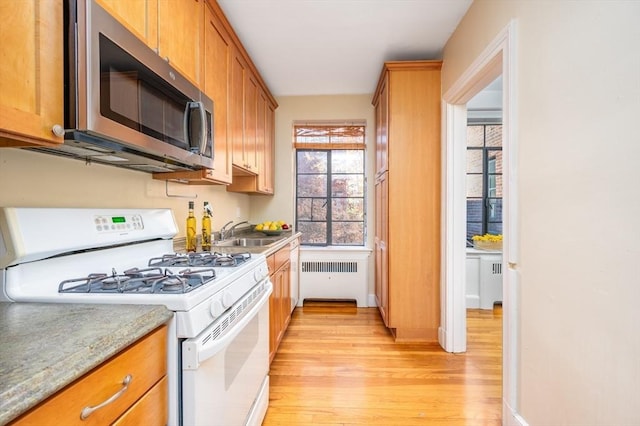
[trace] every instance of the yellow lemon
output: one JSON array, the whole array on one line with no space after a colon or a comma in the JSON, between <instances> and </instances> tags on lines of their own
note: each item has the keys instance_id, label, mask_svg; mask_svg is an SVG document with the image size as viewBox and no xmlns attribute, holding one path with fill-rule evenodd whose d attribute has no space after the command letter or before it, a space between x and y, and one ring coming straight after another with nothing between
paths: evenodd
<instances>
[{"instance_id":1,"label":"yellow lemon","mask_svg":"<svg viewBox=\"0 0 640 426\"><path fill-rule=\"evenodd\" d=\"M279 229L278 228L277 225L273 224L269 227L269 230L275 231Z\"/></svg>"},{"instance_id":2,"label":"yellow lemon","mask_svg":"<svg viewBox=\"0 0 640 426\"><path fill-rule=\"evenodd\" d=\"M263 230L263 224L258 224L257 226L256 224L255 230L259 231Z\"/></svg>"}]
</instances>

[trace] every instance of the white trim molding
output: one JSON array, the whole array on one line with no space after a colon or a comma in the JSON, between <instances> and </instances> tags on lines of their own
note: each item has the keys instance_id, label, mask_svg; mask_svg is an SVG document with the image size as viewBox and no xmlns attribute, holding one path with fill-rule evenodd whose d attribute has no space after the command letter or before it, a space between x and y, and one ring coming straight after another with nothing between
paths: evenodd
<instances>
[{"instance_id":1,"label":"white trim molding","mask_svg":"<svg viewBox=\"0 0 640 426\"><path fill-rule=\"evenodd\" d=\"M519 249L517 178L516 51L516 23L513 19L493 40L443 96L443 173L442 278L442 318L439 333L440 343L447 352L466 351L465 253L466 217L466 172L465 168L466 148L466 113L466 103L501 74L503 83L503 174L504 178L503 227L505 235L503 265L503 307L503 424L513 425L528 424L517 414L518 388L518 337L519 273L518 269Z\"/></svg>"}]
</instances>

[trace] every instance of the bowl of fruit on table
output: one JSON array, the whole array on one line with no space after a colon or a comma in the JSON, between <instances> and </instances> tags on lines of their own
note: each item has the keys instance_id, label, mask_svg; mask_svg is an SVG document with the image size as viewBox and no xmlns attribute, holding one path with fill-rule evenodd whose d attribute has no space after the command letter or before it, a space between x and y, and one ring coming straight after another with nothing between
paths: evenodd
<instances>
[{"instance_id":1,"label":"bowl of fruit on table","mask_svg":"<svg viewBox=\"0 0 640 426\"><path fill-rule=\"evenodd\" d=\"M281 235L284 231L288 231L291 227L283 221L266 221L256 225L254 229L256 231L261 232L265 234L270 236L274 236Z\"/></svg>"}]
</instances>

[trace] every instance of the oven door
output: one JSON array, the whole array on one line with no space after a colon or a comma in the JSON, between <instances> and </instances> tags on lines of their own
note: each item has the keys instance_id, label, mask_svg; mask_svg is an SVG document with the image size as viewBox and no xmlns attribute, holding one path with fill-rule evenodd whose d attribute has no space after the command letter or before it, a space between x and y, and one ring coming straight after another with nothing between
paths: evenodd
<instances>
[{"instance_id":1,"label":"oven door","mask_svg":"<svg viewBox=\"0 0 640 426\"><path fill-rule=\"evenodd\" d=\"M182 425L219 425L224 426L247 425L260 425L268 407L269 311L269 297L272 291L272 284L267 280L264 291L254 300L249 294L232 306L223 316L197 337L185 340L182 345ZM244 302L249 296L253 301L249 304ZM246 305L244 312L238 314L239 309L243 309Z\"/></svg>"}]
</instances>

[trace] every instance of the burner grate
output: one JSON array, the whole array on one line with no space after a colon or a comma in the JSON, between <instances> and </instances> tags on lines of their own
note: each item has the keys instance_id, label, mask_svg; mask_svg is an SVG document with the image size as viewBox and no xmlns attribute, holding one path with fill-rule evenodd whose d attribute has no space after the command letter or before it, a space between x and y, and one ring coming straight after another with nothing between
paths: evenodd
<instances>
[{"instance_id":1,"label":"burner grate","mask_svg":"<svg viewBox=\"0 0 640 426\"><path fill-rule=\"evenodd\" d=\"M167 254L160 257L151 258L148 263L148 267L201 267L205 266L212 267L235 267L245 262L251 258L251 253L225 253L213 252L211 253L205 253Z\"/></svg>"},{"instance_id":2,"label":"burner grate","mask_svg":"<svg viewBox=\"0 0 640 426\"><path fill-rule=\"evenodd\" d=\"M59 293L133 293L174 294L187 293L216 278L215 270L211 268L197 269L184 269L175 274L167 269L154 267L145 269L133 268L127 270L122 274L118 274L113 268L111 275L100 273L90 274L85 277L65 280L60 283L58 289Z\"/></svg>"}]
</instances>

